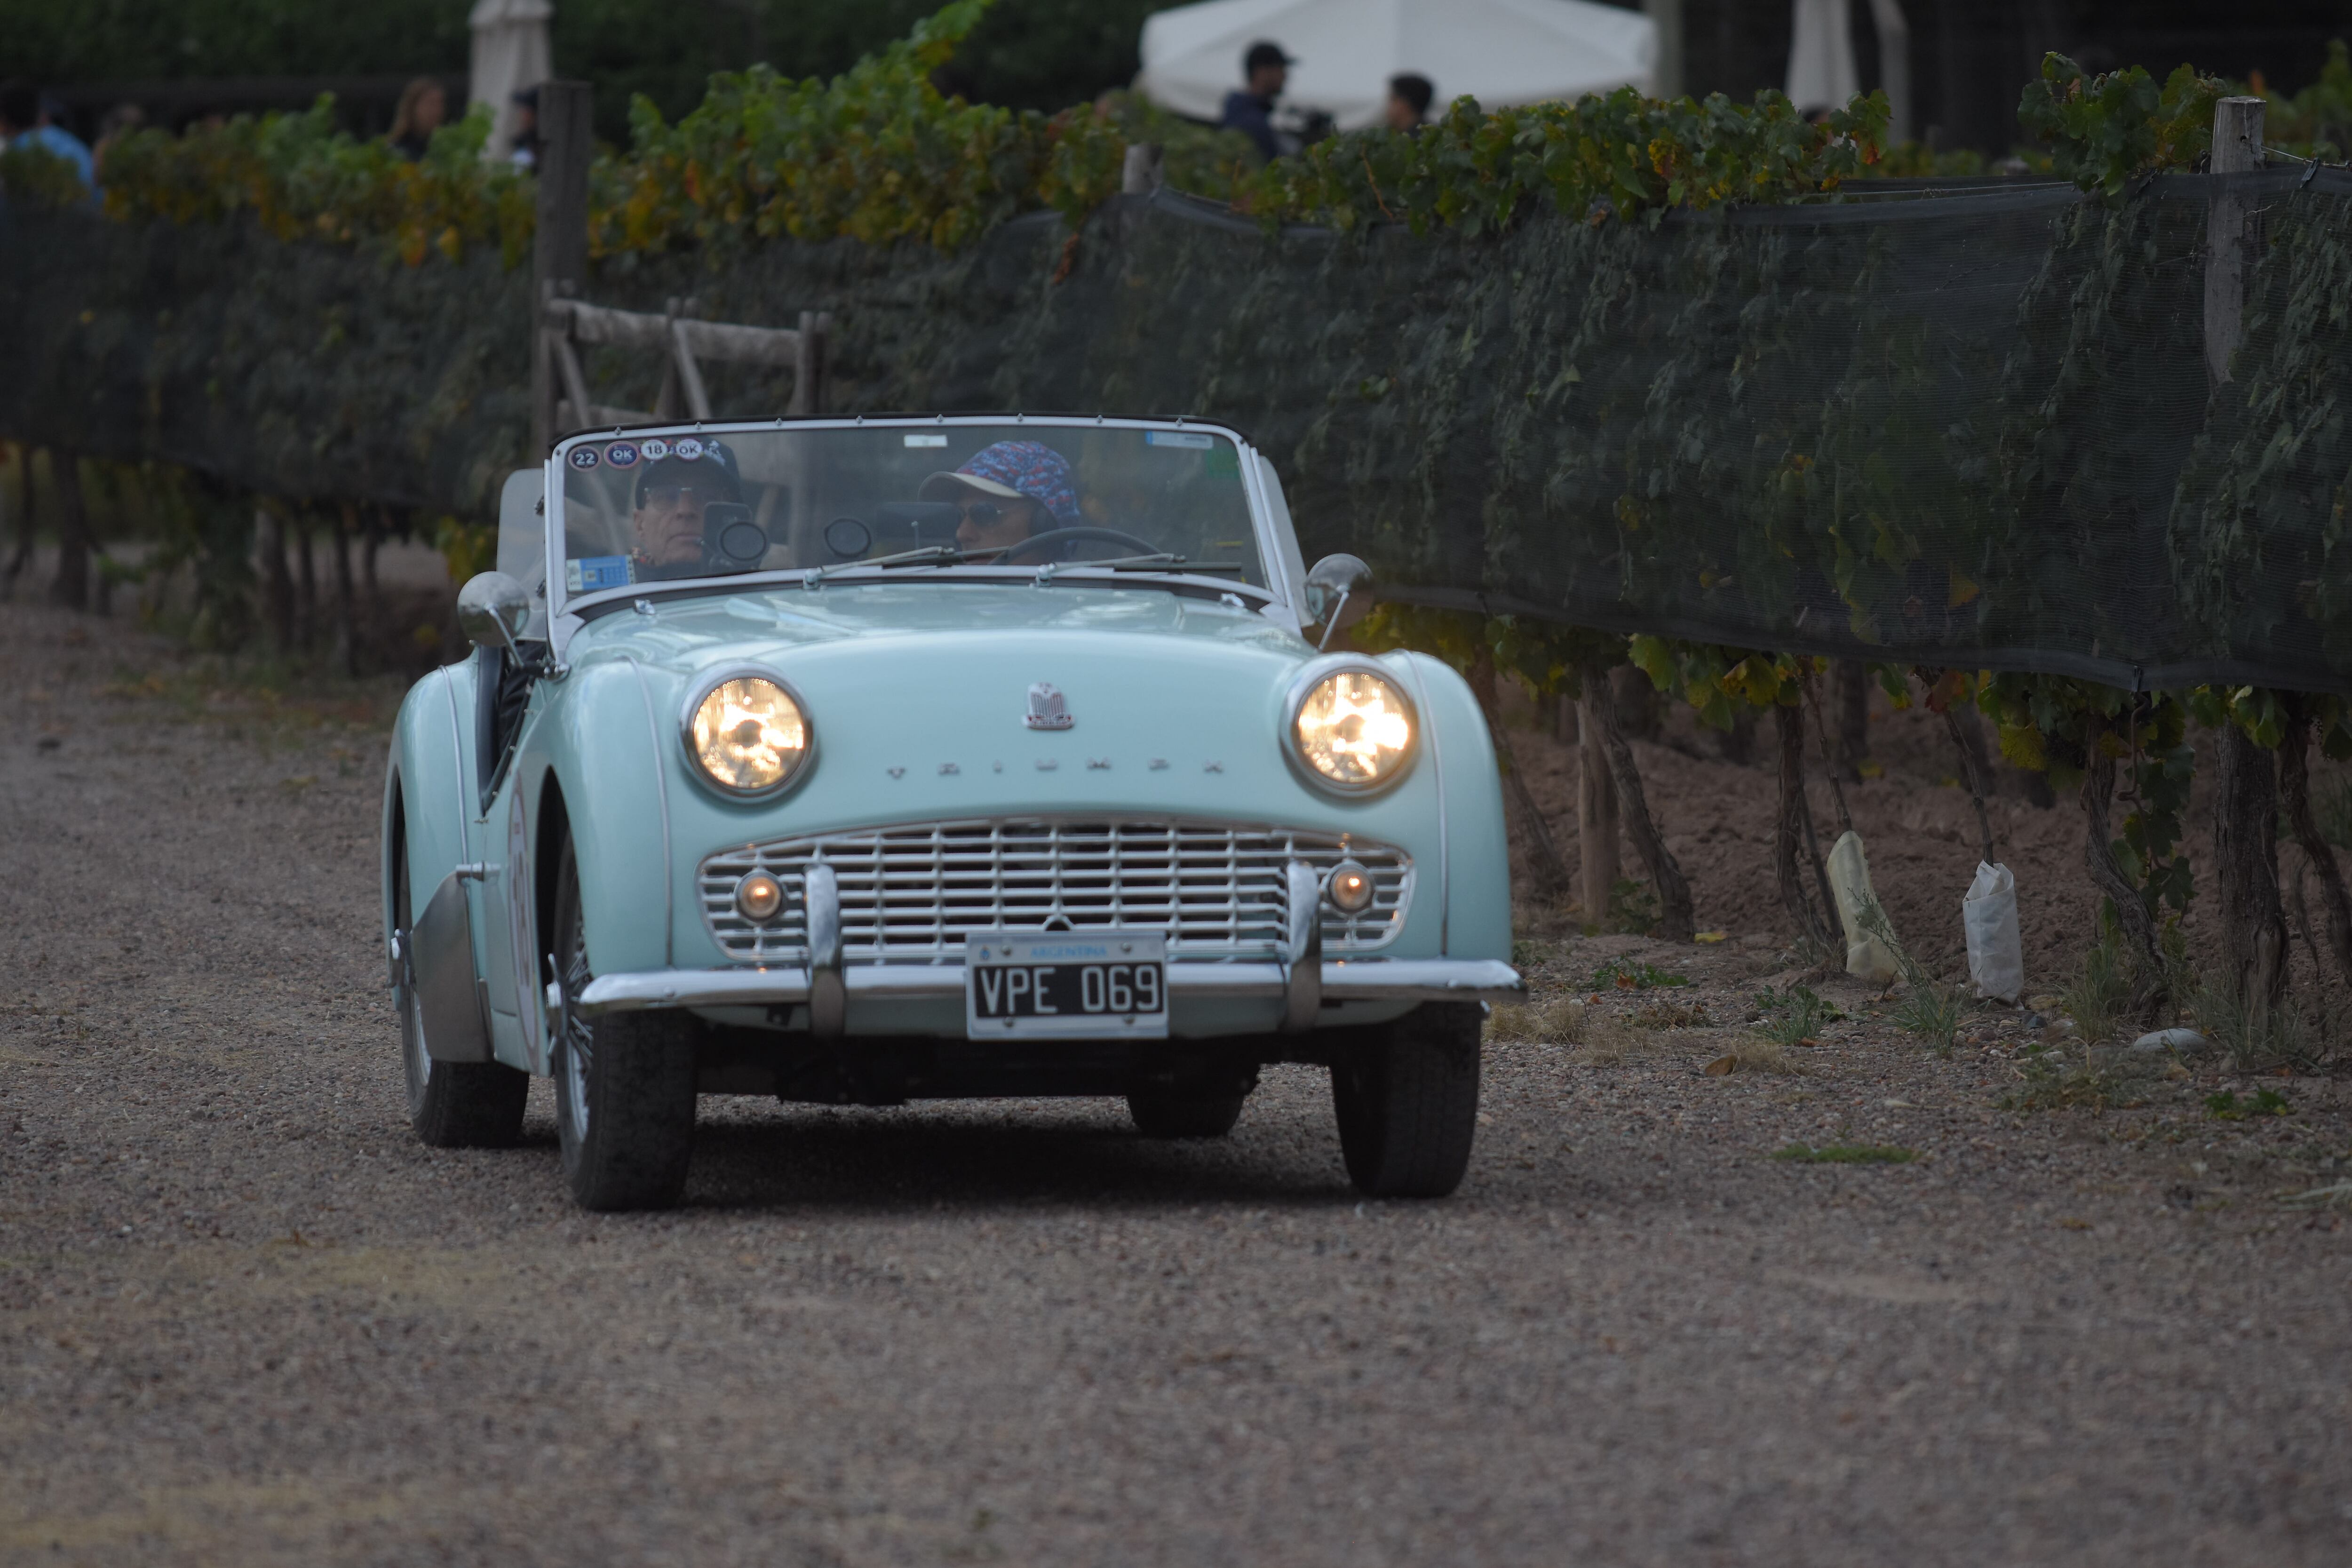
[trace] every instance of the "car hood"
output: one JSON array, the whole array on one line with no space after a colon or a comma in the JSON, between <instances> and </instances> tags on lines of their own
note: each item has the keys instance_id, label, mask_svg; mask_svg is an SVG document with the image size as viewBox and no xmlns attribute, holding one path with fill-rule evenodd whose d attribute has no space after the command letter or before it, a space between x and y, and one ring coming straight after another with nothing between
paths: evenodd
<instances>
[{"instance_id":1,"label":"car hood","mask_svg":"<svg viewBox=\"0 0 2352 1568\"><path fill-rule=\"evenodd\" d=\"M1303 784L1280 746L1284 699L1316 651L1293 631L1244 606L1142 589L931 583L783 590L660 603L601 617L574 638L569 658L584 673L607 661L629 660L646 675L657 721L675 734L688 702L720 675L747 666L782 678L800 697L814 734L813 767L782 801L752 805L720 801L698 785L689 816L718 812L723 839L785 826L813 832L852 824L1010 812L1126 809L1300 823L1342 816L1389 817L1422 795L1412 780L1374 803L1339 800ZM1060 692L1067 728L1033 726L1031 688L1043 683ZM683 746L664 741L679 773L687 771Z\"/></svg>"}]
</instances>

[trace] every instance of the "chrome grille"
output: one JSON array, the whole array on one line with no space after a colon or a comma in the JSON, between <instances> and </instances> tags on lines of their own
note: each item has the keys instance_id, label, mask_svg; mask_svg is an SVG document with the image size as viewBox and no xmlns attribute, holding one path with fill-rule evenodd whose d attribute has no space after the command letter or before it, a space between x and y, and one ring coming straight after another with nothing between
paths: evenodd
<instances>
[{"instance_id":1,"label":"chrome grille","mask_svg":"<svg viewBox=\"0 0 2352 1568\"><path fill-rule=\"evenodd\" d=\"M845 958L860 962L937 963L959 960L966 933L996 930L1122 928L1165 931L1175 960L1264 959L1278 952L1283 935L1285 866L1297 858L1324 871L1350 855L1371 872L1376 890L1372 905L1356 917L1322 908L1325 952L1361 952L1383 946L1401 929L1412 889L1412 858L1395 847L1334 835L1266 826L1108 819L1025 819L911 825L780 840L715 853L699 867L698 889L705 921L721 950L739 961L792 963L807 956L803 873L818 861L833 867L839 889ZM774 923L754 927L734 909L734 887L754 868L765 868L786 886L786 904Z\"/></svg>"}]
</instances>

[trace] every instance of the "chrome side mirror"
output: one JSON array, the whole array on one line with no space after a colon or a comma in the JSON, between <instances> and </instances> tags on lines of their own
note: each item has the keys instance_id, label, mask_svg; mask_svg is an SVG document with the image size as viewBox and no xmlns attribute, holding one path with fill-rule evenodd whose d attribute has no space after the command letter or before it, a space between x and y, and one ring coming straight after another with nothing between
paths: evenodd
<instances>
[{"instance_id":1,"label":"chrome side mirror","mask_svg":"<svg viewBox=\"0 0 2352 1568\"><path fill-rule=\"evenodd\" d=\"M1372 571L1363 560L1349 554L1339 553L1323 557L1307 574L1305 595L1308 624L1323 627L1318 649L1327 648L1334 637L1360 621L1372 609L1375 600Z\"/></svg>"},{"instance_id":2,"label":"chrome side mirror","mask_svg":"<svg viewBox=\"0 0 2352 1568\"><path fill-rule=\"evenodd\" d=\"M464 585L457 597L457 615L462 633L477 646L487 648L503 647L520 656L515 641L529 622L530 600L527 590L513 576L495 571L478 574Z\"/></svg>"}]
</instances>

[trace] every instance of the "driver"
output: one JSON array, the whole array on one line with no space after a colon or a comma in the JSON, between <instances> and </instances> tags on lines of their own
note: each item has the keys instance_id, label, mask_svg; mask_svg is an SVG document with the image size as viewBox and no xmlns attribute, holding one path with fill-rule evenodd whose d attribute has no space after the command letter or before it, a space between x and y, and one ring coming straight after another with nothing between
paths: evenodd
<instances>
[{"instance_id":1,"label":"driver","mask_svg":"<svg viewBox=\"0 0 2352 1568\"><path fill-rule=\"evenodd\" d=\"M982 449L954 471L931 474L919 488L919 500L954 502L960 512L956 539L957 547L988 561L1036 534L1083 523L1068 461L1055 450L1033 440L1000 441Z\"/></svg>"},{"instance_id":2,"label":"driver","mask_svg":"<svg viewBox=\"0 0 2352 1568\"><path fill-rule=\"evenodd\" d=\"M717 552L708 539L705 512L711 502L737 502L741 495L734 454L721 443L688 437L673 441L668 454L646 465L636 479L634 490L631 553L639 575L673 575L702 570L715 563Z\"/></svg>"}]
</instances>

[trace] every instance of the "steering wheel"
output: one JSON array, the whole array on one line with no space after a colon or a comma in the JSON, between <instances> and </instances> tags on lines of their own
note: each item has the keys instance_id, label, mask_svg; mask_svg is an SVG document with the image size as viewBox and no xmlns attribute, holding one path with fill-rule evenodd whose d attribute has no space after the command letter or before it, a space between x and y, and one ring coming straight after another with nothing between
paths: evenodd
<instances>
[{"instance_id":1,"label":"steering wheel","mask_svg":"<svg viewBox=\"0 0 2352 1568\"><path fill-rule=\"evenodd\" d=\"M1129 547L1137 554L1157 554L1162 552L1159 546L1116 530L1094 526L1074 526L1049 530L1008 547L997 555L997 563L1008 563L1016 557L1042 547L1065 545L1089 541L1099 541Z\"/></svg>"}]
</instances>

